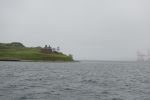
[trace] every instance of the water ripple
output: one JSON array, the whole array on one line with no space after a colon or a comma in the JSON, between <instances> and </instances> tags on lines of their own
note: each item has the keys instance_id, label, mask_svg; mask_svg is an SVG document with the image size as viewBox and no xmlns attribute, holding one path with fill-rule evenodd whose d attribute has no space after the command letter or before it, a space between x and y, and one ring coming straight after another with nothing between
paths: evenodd
<instances>
[{"instance_id":1,"label":"water ripple","mask_svg":"<svg viewBox=\"0 0 150 100\"><path fill-rule=\"evenodd\" d=\"M38 62L0 62L0 100L150 100L150 63L148 62L143 63L131 62L88 62L66 63L60 63Z\"/></svg>"}]
</instances>

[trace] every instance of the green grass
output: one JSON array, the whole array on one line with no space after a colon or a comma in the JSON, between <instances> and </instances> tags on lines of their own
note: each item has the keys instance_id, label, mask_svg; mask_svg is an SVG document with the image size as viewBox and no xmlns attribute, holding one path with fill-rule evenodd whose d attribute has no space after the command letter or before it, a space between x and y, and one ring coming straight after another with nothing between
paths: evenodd
<instances>
[{"instance_id":1,"label":"green grass","mask_svg":"<svg viewBox=\"0 0 150 100\"><path fill-rule=\"evenodd\" d=\"M51 61L73 61L72 57L66 55L62 53L48 53L50 54L42 53L40 50L40 48L28 48L24 47L20 48L16 47L12 47L8 48L8 47L6 48L0 48L0 61L1 59L10 60L15 60L13 59L22 60L36 60Z\"/></svg>"}]
</instances>

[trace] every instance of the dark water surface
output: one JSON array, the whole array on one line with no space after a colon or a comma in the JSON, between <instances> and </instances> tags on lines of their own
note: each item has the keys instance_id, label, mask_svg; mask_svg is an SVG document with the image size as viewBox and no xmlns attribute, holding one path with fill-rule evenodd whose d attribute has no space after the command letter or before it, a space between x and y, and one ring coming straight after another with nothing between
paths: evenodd
<instances>
[{"instance_id":1,"label":"dark water surface","mask_svg":"<svg viewBox=\"0 0 150 100\"><path fill-rule=\"evenodd\" d=\"M136 62L86 62L64 63L40 62L0 62L0 100L150 100L150 62L144 62L140 63Z\"/></svg>"}]
</instances>

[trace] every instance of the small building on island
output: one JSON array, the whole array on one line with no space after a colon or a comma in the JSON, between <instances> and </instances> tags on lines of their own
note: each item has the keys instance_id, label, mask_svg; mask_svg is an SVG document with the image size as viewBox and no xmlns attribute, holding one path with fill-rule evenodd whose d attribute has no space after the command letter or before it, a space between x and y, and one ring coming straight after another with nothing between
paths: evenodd
<instances>
[{"instance_id":1,"label":"small building on island","mask_svg":"<svg viewBox=\"0 0 150 100\"><path fill-rule=\"evenodd\" d=\"M58 53L58 52L60 49L58 46L56 50L56 48L53 48L49 45L50 46L46 45L45 44L44 48L41 48L41 52L44 53L48 54L49 53L54 53L52 52Z\"/></svg>"}]
</instances>

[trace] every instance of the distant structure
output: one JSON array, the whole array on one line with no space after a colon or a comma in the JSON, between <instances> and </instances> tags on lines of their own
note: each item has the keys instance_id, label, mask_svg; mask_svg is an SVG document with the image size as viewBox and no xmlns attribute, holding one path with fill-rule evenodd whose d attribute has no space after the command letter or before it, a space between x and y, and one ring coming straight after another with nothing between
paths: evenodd
<instances>
[{"instance_id":1,"label":"distant structure","mask_svg":"<svg viewBox=\"0 0 150 100\"><path fill-rule=\"evenodd\" d=\"M139 51L137 53L137 61L144 61L144 57L145 55Z\"/></svg>"},{"instance_id":2,"label":"distant structure","mask_svg":"<svg viewBox=\"0 0 150 100\"><path fill-rule=\"evenodd\" d=\"M147 54L145 54L139 51L137 53L137 61L150 61L150 50L147 50Z\"/></svg>"},{"instance_id":3,"label":"distant structure","mask_svg":"<svg viewBox=\"0 0 150 100\"><path fill-rule=\"evenodd\" d=\"M46 45L45 44L44 48L41 48L41 52L44 53L48 54L49 53L54 53L52 52L58 53L60 49L59 47L55 48L53 48L49 45L50 46Z\"/></svg>"},{"instance_id":4,"label":"distant structure","mask_svg":"<svg viewBox=\"0 0 150 100\"><path fill-rule=\"evenodd\" d=\"M57 51L59 52L60 48L61 47L57 47Z\"/></svg>"}]
</instances>

